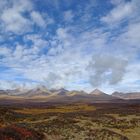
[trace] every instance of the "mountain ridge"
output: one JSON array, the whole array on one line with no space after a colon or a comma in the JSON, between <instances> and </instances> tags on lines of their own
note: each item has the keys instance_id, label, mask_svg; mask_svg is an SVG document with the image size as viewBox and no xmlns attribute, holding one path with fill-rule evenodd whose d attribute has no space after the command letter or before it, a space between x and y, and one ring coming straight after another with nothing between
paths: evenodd
<instances>
[{"instance_id":1,"label":"mountain ridge","mask_svg":"<svg viewBox=\"0 0 140 140\"><path fill-rule=\"evenodd\" d=\"M119 102L123 100L136 99L140 96L140 93L137 93L138 95L132 98L133 93L129 94L131 93L128 94L131 95L131 98L126 98L128 95L118 92L113 93L110 95L98 89L94 89L92 92L88 93L84 91L73 90L71 91L67 90L63 88L57 89L48 89L44 86L38 86L38 87L31 89L24 89L4 90L0 90L0 99L16 99L36 101L54 102L87 102L91 103L96 102Z\"/></svg>"},{"instance_id":2,"label":"mountain ridge","mask_svg":"<svg viewBox=\"0 0 140 140\"><path fill-rule=\"evenodd\" d=\"M129 93L117 92L118 91L114 92L113 91L112 96L117 97L124 99L140 99L140 92L127 92Z\"/></svg>"}]
</instances>

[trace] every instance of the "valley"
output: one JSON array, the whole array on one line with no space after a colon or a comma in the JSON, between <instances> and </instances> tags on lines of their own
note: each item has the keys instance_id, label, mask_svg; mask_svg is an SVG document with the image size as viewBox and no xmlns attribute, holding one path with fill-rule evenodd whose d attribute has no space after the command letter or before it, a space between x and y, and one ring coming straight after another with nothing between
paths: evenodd
<instances>
[{"instance_id":1,"label":"valley","mask_svg":"<svg viewBox=\"0 0 140 140\"><path fill-rule=\"evenodd\" d=\"M48 103L29 105L25 105L25 106L21 104L17 106L12 105L10 106L4 105L6 106L0 106L0 136L1 140L55 140L113 140L139 140L140 134L140 104L136 103L130 103L97 103L87 104L83 103L67 104L58 104L53 103L49 104Z\"/></svg>"}]
</instances>

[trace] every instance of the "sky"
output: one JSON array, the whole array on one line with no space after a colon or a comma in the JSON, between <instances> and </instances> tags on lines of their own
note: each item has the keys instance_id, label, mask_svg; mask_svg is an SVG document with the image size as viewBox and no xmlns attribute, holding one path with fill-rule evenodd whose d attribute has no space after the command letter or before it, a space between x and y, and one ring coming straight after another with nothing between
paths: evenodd
<instances>
[{"instance_id":1,"label":"sky","mask_svg":"<svg viewBox=\"0 0 140 140\"><path fill-rule=\"evenodd\" d=\"M96 88L98 88L106 92L110 93L114 91L140 91L140 7L140 0L17 0L0 0L0 89L11 89L20 87L23 88L31 88L40 85L44 85L50 89L53 88L65 88L71 90L81 90L90 91Z\"/></svg>"}]
</instances>

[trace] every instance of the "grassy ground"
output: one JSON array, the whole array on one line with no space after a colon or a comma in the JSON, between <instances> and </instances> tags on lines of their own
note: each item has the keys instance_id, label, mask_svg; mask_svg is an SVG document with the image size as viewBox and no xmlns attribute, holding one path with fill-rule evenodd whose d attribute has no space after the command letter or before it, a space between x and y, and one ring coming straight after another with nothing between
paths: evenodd
<instances>
[{"instance_id":1,"label":"grassy ground","mask_svg":"<svg viewBox=\"0 0 140 140\"><path fill-rule=\"evenodd\" d=\"M71 112L86 111L94 111L96 108L94 106L83 104L79 104L75 105L69 105L65 106L67 105L61 106L50 108L26 108L14 110L14 112L25 114L35 114L50 113L56 113L54 112L59 113L67 113Z\"/></svg>"},{"instance_id":2,"label":"grassy ground","mask_svg":"<svg viewBox=\"0 0 140 140\"><path fill-rule=\"evenodd\" d=\"M20 137L21 140L62 140L140 140L140 105L138 104L133 105L131 104L73 104L75 105L70 104L70 105L45 105L38 107L0 107L0 136L2 136L1 140L19 140L16 137ZM24 135L21 131L27 132ZM27 138L26 134L31 134ZM15 133L17 136L15 137Z\"/></svg>"}]
</instances>

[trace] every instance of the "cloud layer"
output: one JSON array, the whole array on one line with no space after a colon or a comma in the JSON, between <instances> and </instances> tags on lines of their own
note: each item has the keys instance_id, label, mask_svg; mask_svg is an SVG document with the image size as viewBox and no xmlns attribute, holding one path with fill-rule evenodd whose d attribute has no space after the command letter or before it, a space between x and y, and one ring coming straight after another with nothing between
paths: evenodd
<instances>
[{"instance_id":1,"label":"cloud layer","mask_svg":"<svg viewBox=\"0 0 140 140\"><path fill-rule=\"evenodd\" d=\"M88 0L87 2L83 1L79 3L72 0L66 3L66 0L59 1L57 0L52 1L48 0L39 1L25 0L23 1L10 0L0 1L0 80L0 88L11 88L19 86L24 87L22 86L30 87L41 84L45 85L49 88L59 88L64 87L70 89L86 90L89 91L97 87L109 92L116 90L124 91L136 90L140 90L140 85L139 87L140 79L139 73L140 67L140 56L139 58L140 50L140 13L139 8L140 4L139 0L128 1L126 0L111 0L108 2L103 2Z\"/></svg>"}]
</instances>

